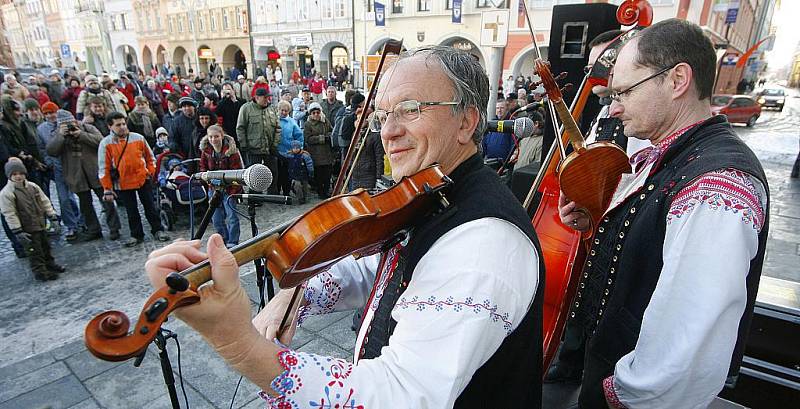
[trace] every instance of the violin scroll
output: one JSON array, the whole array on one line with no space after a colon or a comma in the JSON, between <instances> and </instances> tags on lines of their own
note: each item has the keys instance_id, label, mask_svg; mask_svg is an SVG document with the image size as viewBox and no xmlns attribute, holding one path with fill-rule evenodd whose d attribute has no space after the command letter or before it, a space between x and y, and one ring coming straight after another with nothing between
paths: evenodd
<instances>
[{"instance_id":1,"label":"violin scroll","mask_svg":"<svg viewBox=\"0 0 800 409\"><path fill-rule=\"evenodd\" d=\"M646 27L652 24L653 16L652 6L645 0L626 0L618 7L616 16L619 23L626 26L631 26L633 25Z\"/></svg>"}]
</instances>

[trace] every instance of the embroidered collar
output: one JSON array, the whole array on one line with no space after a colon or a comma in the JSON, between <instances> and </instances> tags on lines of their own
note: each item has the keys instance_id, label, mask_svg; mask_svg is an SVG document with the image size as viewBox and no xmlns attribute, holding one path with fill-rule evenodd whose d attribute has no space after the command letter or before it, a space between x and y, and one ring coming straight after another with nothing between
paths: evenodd
<instances>
[{"instance_id":1,"label":"embroidered collar","mask_svg":"<svg viewBox=\"0 0 800 409\"><path fill-rule=\"evenodd\" d=\"M645 166L658 161L668 149L675 140L676 140L690 129L701 123L705 122L708 119L703 119L678 130L669 135L653 146L645 148L639 151L631 157L630 162L634 169L639 169Z\"/></svg>"}]
</instances>

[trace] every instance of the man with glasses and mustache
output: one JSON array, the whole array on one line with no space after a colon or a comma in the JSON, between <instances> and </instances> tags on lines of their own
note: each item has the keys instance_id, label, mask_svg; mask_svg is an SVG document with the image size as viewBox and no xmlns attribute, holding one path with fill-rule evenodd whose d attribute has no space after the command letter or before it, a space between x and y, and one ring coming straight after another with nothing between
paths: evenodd
<instances>
[{"instance_id":1,"label":"man with glasses and mustache","mask_svg":"<svg viewBox=\"0 0 800 409\"><path fill-rule=\"evenodd\" d=\"M758 286L768 230L768 186L761 164L749 148L737 137L724 116L712 116L710 106L716 63L713 45L696 24L672 18L648 27L622 47L616 62L610 84L610 115L623 121L625 136L649 140L653 146L642 150L631 158L633 174L623 176L609 207L597 226L590 226L589 218L562 194L560 206L561 222L584 233L593 227L594 237L569 318L580 321L587 339L579 404L580 408L706 408L722 388L728 376L737 376Z\"/></svg>"},{"instance_id":2,"label":"man with glasses and mustache","mask_svg":"<svg viewBox=\"0 0 800 409\"><path fill-rule=\"evenodd\" d=\"M275 341L276 332L293 290L282 290L251 323L250 303L239 282L237 265L217 235L210 237L207 254L200 251L198 242L179 242L152 253L147 268L153 286L162 287L167 273L209 257L213 272L213 290L202 292L202 302L175 312L197 330L238 371L264 389L263 395L271 407L308 407L323 402L326 407L411 408L480 408L541 407L541 361L542 257L529 218L511 193L483 163L477 148L485 128L489 88L487 75L471 55L451 47L433 46L405 53L380 78L370 129L379 132L396 180L412 175L437 162L454 183L444 191L451 205L443 212L419 219L406 235L377 255L358 258L348 257L307 283L300 317L367 305L355 347L354 362L292 350ZM279 341L289 345L295 326L291 326Z\"/></svg>"}]
</instances>

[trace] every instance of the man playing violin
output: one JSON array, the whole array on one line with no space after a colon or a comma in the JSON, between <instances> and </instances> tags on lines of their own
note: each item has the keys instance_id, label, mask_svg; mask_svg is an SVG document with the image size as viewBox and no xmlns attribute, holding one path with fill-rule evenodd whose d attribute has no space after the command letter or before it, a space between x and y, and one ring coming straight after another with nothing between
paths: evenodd
<instances>
[{"instance_id":1,"label":"man playing violin","mask_svg":"<svg viewBox=\"0 0 800 409\"><path fill-rule=\"evenodd\" d=\"M240 284L235 260L216 234L209 239L207 253L201 252L199 242L179 242L152 253L146 269L154 287L163 287L165 275L209 258L214 282L201 288L201 302L175 312L201 334L229 364L264 390L262 394L272 407L306 407L322 402L329 407L396 408L457 408L516 407L535 408L541 406L541 329L543 270L538 242L527 215L511 193L490 170L484 167L477 148L485 129L489 87L486 74L471 55L449 47L434 46L404 53L380 78L370 129L379 132L396 181L437 162L454 183L444 191L450 206L432 216L422 217L407 233L374 256L345 259L306 283L303 305L295 321L311 315L366 306L356 342L354 362L292 350L274 341L284 312L288 307L292 289L280 291L251 323L249 301ZM294 331L294 324L280 337L280 343L289 344Z\"/></svg>"},{"instance_id":2,"label":"man playing violin","mask_svg":"<svg viewBox=\"0 0 800 409\"><path fill-rule=\"evenodd\" d=\"M654 144L631 157L634 174L622 178L610 206L594 230L594 236L570 316L585 328L587 340L579 404L581 408L706 408L730 376L738 374L761 271L768 228L768 185L761 165L750 149L737 137L724 116L711 116L710 103L716 67L715 48L697 25L672 18L647 28L622 47L612 76L610 115L623 121L625 136L648 140ZM560 212L562 222L581 231L590 230L589 218L562 194Z\"/></svg>"}]
</instances>

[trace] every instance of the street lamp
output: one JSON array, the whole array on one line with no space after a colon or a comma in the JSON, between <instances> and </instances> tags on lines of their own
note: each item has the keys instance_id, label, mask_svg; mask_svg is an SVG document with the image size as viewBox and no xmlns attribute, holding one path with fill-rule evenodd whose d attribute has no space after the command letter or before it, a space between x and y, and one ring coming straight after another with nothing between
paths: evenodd
<instances>
[{"instance_id":1,"label":"street lamp","mask_svg":"<svg viewBox=\"0 0 800 409\"><path fill-rule=\"evenodd\" d=\"M193 40L193 44L196 74L199 74L200 70L199 53L197 41L197 36L196 19L195 15L198 8L206 8L206 0L181 0L181 5L188 10Z\"/></svg>"}]
</instances>

